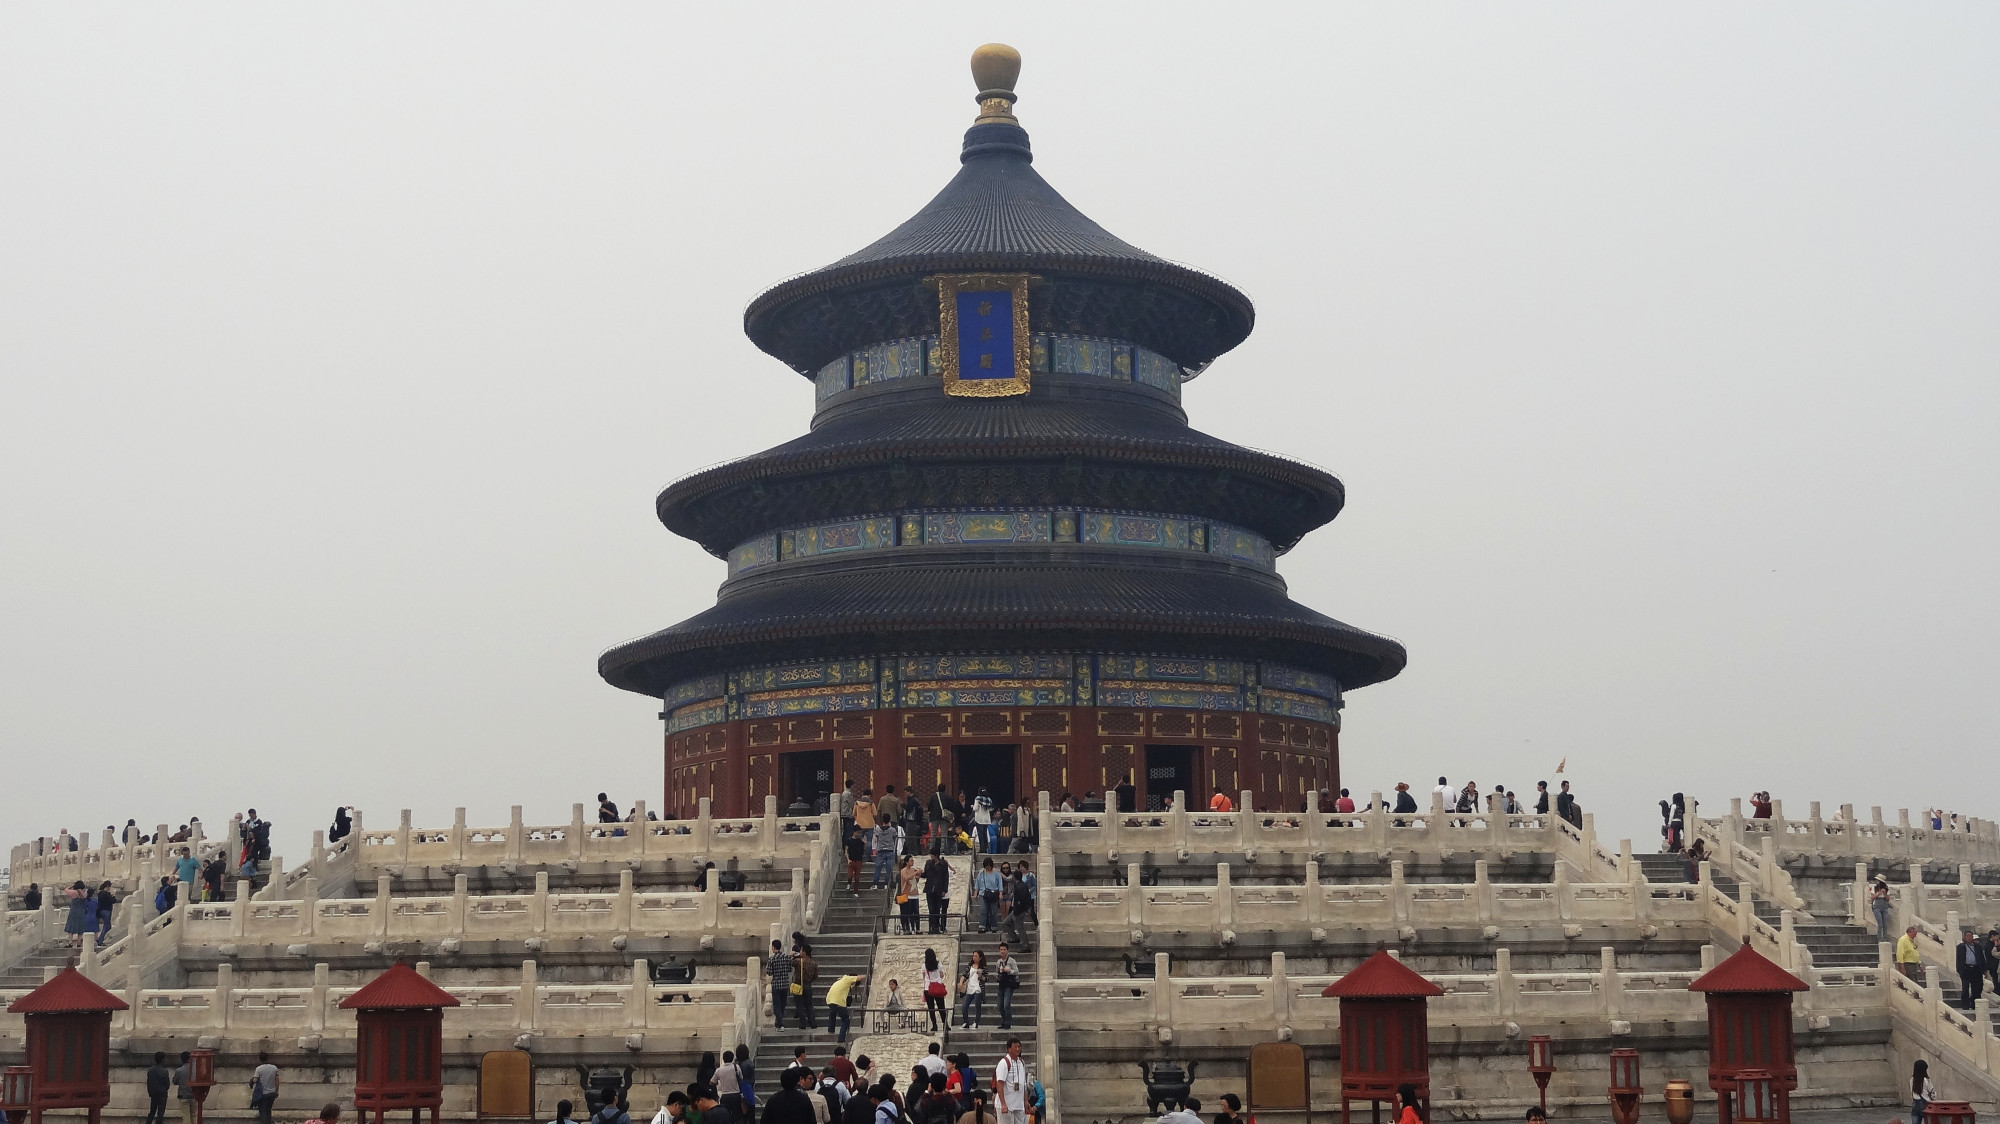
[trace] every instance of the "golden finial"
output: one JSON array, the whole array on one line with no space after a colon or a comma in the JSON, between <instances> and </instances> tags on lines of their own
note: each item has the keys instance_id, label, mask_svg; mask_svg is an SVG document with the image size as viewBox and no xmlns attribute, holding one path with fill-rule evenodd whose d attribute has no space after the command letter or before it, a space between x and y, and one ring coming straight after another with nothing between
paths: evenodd
<instances>
[{"instance_id":1,"label":"golden finial","mask_svg":"<svg viewBox=\"0 0 2000 1124\"><path fill-rule=\"evenodd\" d=\"M1014 88L1021 69L1021 54L1009 45L990 43L978 47L971 56L971 69L978 91L976 98L980 106L980 113L974 124L994 122L1014 122L1011 106L1016 99Z\"/></svg>"}]
</instances>

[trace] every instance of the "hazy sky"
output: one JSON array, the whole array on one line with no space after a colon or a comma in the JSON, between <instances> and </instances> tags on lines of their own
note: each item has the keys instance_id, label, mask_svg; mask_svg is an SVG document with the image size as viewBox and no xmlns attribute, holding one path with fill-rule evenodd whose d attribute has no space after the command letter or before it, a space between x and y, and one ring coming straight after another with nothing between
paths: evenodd
<instances>
[{"instance_id":1,"label":"hazy sky","mask_svg":"<svg viewBox=\"0 0 2000 1124\"><path fill-rule=\"evenodd\" d=\"M813 388L743 338L741 308L761 288L861 247L918 209L951 175L975 107L965 59L981 41L1010 41L1025 55L1018 108L1045 176L1083 211L1134 244L1226 277L1257 301L1258 329L1186 392L1198 429L1322 464L1347 483L1347 512L1280 561L1297 600L1408 645L1407 671L1348 699L1342 775L1360 791L1444 774L1528 790L1562 758L1604 836L1652 841L1654 800L1678 788L1713 805L1766 786L1802 816L1808 799L2000 814L1984 765L1993 757L2000 442L2000 5L1037 5L405 5L0 6L0 837L264 810L292 862L338 801L389 827L405 805L424 823L503 823L513 802L544 823L607 788L621 804L664 788L658 703L604 685L596 654L710 606L724 564L660 528L651 504L665 482L803 432Z\"/></svg>"}]
</instances>

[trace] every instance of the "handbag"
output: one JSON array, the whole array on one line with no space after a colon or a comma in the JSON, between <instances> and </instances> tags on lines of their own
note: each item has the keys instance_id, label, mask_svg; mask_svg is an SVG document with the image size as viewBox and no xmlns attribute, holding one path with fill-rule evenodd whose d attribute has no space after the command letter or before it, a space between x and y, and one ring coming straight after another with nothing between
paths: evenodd
<instances>
[{"instance_id":1,"label":"handbag","mask_svg":"<svg viewBox=\"0 0 2000 1124\"><path fill-rule=\"evenodd\" d=\"M898 905L906 904L909 900L909 895L900 893L895 896L895 903Z\"/></svg>"},{"instance_id":2,"label":"handbag","mask_svg":"<svg viewBox=\"0 0 2000 1124\"><path fill-rule=\"evenodd\" d=\"M800 983L794 982L789 985L788 991L790 995L797 996L804 994L804 986Z\"/></svg>"},{"instance_id":3,"label":"handbag","mask_svg":"<svg viewBox=\"0 0 2000 1124\"><path fill-rule=\"evenodd\" d=\"M942 998L947 994L945 984L941 981L933 981L926 986L926 994L933 997Z\"/></svg>"}]
</instances>

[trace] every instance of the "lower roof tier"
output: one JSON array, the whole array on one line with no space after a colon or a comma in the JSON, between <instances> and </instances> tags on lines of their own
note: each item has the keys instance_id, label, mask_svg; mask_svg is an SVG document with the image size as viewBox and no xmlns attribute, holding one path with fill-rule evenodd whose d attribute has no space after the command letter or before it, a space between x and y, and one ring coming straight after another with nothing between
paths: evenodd
<instances>
[{"instance_id":1,"label":"lower roof tier","mask_svg":"<svg viewBox=\"0 0 2000 1124\"><path fill-rule=\"evenodd\" d=\"M599 658L599 674L616 687L658 697L679 681L723 670L793 659L1001 649L1179 651L1231 658L1269 659L1329 675L1347 690L1385 680L1401 672L1407 656L1402 645L1319 614L1287 597L1282 583L1228 566L1130 559L1117 566L1080 566L1058 549L1033 557L1009 558L1005 566L970 566L955 558L906 558L893 565L839 566L760 581L749 575L729 582L716 606L672 627L612 648Z\"/></svg>"}]
</instances>

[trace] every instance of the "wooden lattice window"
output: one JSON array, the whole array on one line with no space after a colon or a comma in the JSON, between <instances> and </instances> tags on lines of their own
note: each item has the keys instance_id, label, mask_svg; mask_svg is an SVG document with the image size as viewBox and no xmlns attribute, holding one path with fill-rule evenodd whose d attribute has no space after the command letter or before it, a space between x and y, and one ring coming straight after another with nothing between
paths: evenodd
<instances>
[{"instance_id":1,"label":"wooden lattice window","mask_svg":"<svg viewBox=\"0 0 2000 1124\"><path fill-rule=\"evenodd\" d=\"M1194 737L1195 731L1195 715L1185 712L1155 712L1152 716L1154 734L1159 737L1178 738Z\"/></svg>"},{"instance_id":2,"label":"wooden lattice window","mask_svg":"<svg viewBox=\"0 0 2000 1124\"><path fill-rule=\"evenodd\" d=\"M1135 736L1140 734L1143 728L1143 715L1138 711L1111 710L1099 712L1099 733L1103 736Z\"/></svg>"},{"instance_id":3,"label":"wooden lattice window","mask_svg":"<svg viewBox=\"0 0 2000 1124\"><path fill-rule=\"evenodd\" d=\"M1059 800L1061 793L1067 789L1067 750L1064 744L1035 744L1030 750L1031 786L1035 791L1048 790Z\"/></svg>"},{"instance_id":4,"label":"wooden lattice window","mask_svg":"<svg viewBox=\"0 0 2000 1124\"><path fill-rule=\"evenodd\" d=\"M1328 730L1318 727L1311 727L1309 731L1310 737L1310 748L1321 751L1327 751L1330 747L1330 734Z\"/></svg>"},{"instance_id":5,"label":"wooden lattice window","mask_svg":"<svg viewBox=\"0 0 2000 1124\"><path fill-rule=\"evenodd\" d=\"M1027 734L1046 735L1052 734L1061 735L1067 734L1069 730L1069 716L1063 711L1032 711L1024 714L1022 718L1022 731Z\"/></svg>"},{"instance_id":6,"label":"wooden lattice window","mask_svg":"<svg viewBox=\"0 0 2000 1124\"><path fill-rule=\"evenodd\" d=\"M1111 791L1133 772L1134 749L1133 745L1104 745L1102 751L1101 787L1109 808L1113 798Z\"/></svg>"},{"instance_id":7,"label":"wooden lattice window","mask_svg":"<svg viewBox=\"0 0 2000 1124\"><path fill-rule=\"evenodd\" d=\"M951 726L949 714L933 712L919 712L904 715L904 732L906 737L925 737L949 735Z\"/></svg>"},{"instance_id":8,"label":"wooden lattice window","mask_svg":"<svg viewBox=\"0 0 2000 1124\"><path fill-rule=\"evenodd\" d=\"M836 718L833 723L833 734L836 739L859 739L871 737L873 732L873 717L869 715L849 715Z\"/></svg>"},{"instance_id":9,"label":"wooden lattice window","mask_svg":"<svg viewBox=\"0 0 2000 1124\"><path fill-rule=\"evenodd\" d=\"M1235 747L1211 747L1210 758L1211 786L1234 796L1239 790L1237 779L1237 757Z\"/></svg>"},{"instance_id":10,"label":"wooden lattice window","mask_svg":"<svg viewBox=\"0 0 2000 1124\"><path fill-rule=\"evenodd\" d=\"M747 763L748 797L750 808L758 813L762 811L765 798L775 794L774 778L775 772L774 755L765 754L750 756ZM711 774L711 788L714 782Z\"/></svg>"},{"instance_id":11,"label":"wooden lattice window","mask_svg":"<svg viewBox=\"0 0 2000 1124\"><path fill-rule=\"evenodd\" d=\"M727 746L727 735L725 729L717 728L708 732L706 738L706 751L711 753L722 752Z\"/></svg>"},{"instance_id":12,"label":"wooden lattice window","mask_svg":"<svg viewBox=\"0 0 2000 1124\"><path fill-rule=\"evenodd\" d=\"M1282 744L1285 737L1285 724L1274 719L1262 719L1258 725L1258 733L1260 741L1267 744Z\"/></svg>"},{"instance_id":13,"label":"wooden lattice window","mask_svg":"<svg viewBox=\"0 0 2000 1124\"><path fill-rule=\"evenodd\" d=\"M1012 721L1009 713L1002 711L974 711L965 713L962 722L963 730L966 735L993 735L1011 733Z\"/></svg>"},{"instance_id":14,"label":"wooden lattice window","mask_svg":"<svg viewBox=\"0 0 2000 1124\"><path fill-rule=\"evenodd\" d=\"M1268 797L1282 795L1284 791L1282 772L1282 755L1277 751L1260 751L1262 771L1260 791Z\"/></svg>"},{"instance_id":15,"label":"wooden lattice window","mask_svg":"<svg viewBox=\"0 0 2000 1124\"><path fill-rule=\"evenodd\" d=\"M907 791L920 801L928 798L942 782L942 746L907 746L905 760L906 764L905 783Z\"/></svg>"},{"instance_id":16,"label":"wooden lattice window","mask_svg":"<svg viewBox=\"0 0 2000 1124\"><path fill-rule=\"evenodd\" d=\"M1211 739L1235 740L1240 737L1241 721L1237 716L1226 714L1210 714L1203 717L1204 736Z\"/></svg>"},{"instance_id":17,"label":"wooden lattice window","mask_svg":"<svg viewBox=\"0 0 2000 1124\"><path fill-rule=\"evenodd\" d=\"M1292 746L1307 747L1310 743L1308 728L1304 722L1294 722L1287 725L1286 742Z\"/></svg>"},{"instance_id":18,"label":"wooden lattice window","mask_svg":"<svg viewBox=\"0 0 2000 1124\"><path fill-rule=\"evenodd\" d=\"M748 728L748 742L755 746L774 745L780 741L782 732L780 723L773 721L751 723Z\"/></svg>"},{"instance_id":19,"label":"wooden lattice window","mask_svg":"<svg viewBox=\"0 0 2000 1124\"><path fill-rule=\"evenodd\" d=\"M794 720L790 723L789 740L794 743L822 741L825 736L826 723L823 719L815 717Z\"/></svg>"},{"instance_id":20,"label":"wooden lattice window","mask_svg":"<svg viewBox=\"0 0 2000 1124\"><path fill-rule=\"evenodd\" d=\"M845 770L844 779L852 779L858 793L874 790L873 771L873 751L866 747L855 747L847 750L845 754Z\"/></svg>"}]
</instances>

